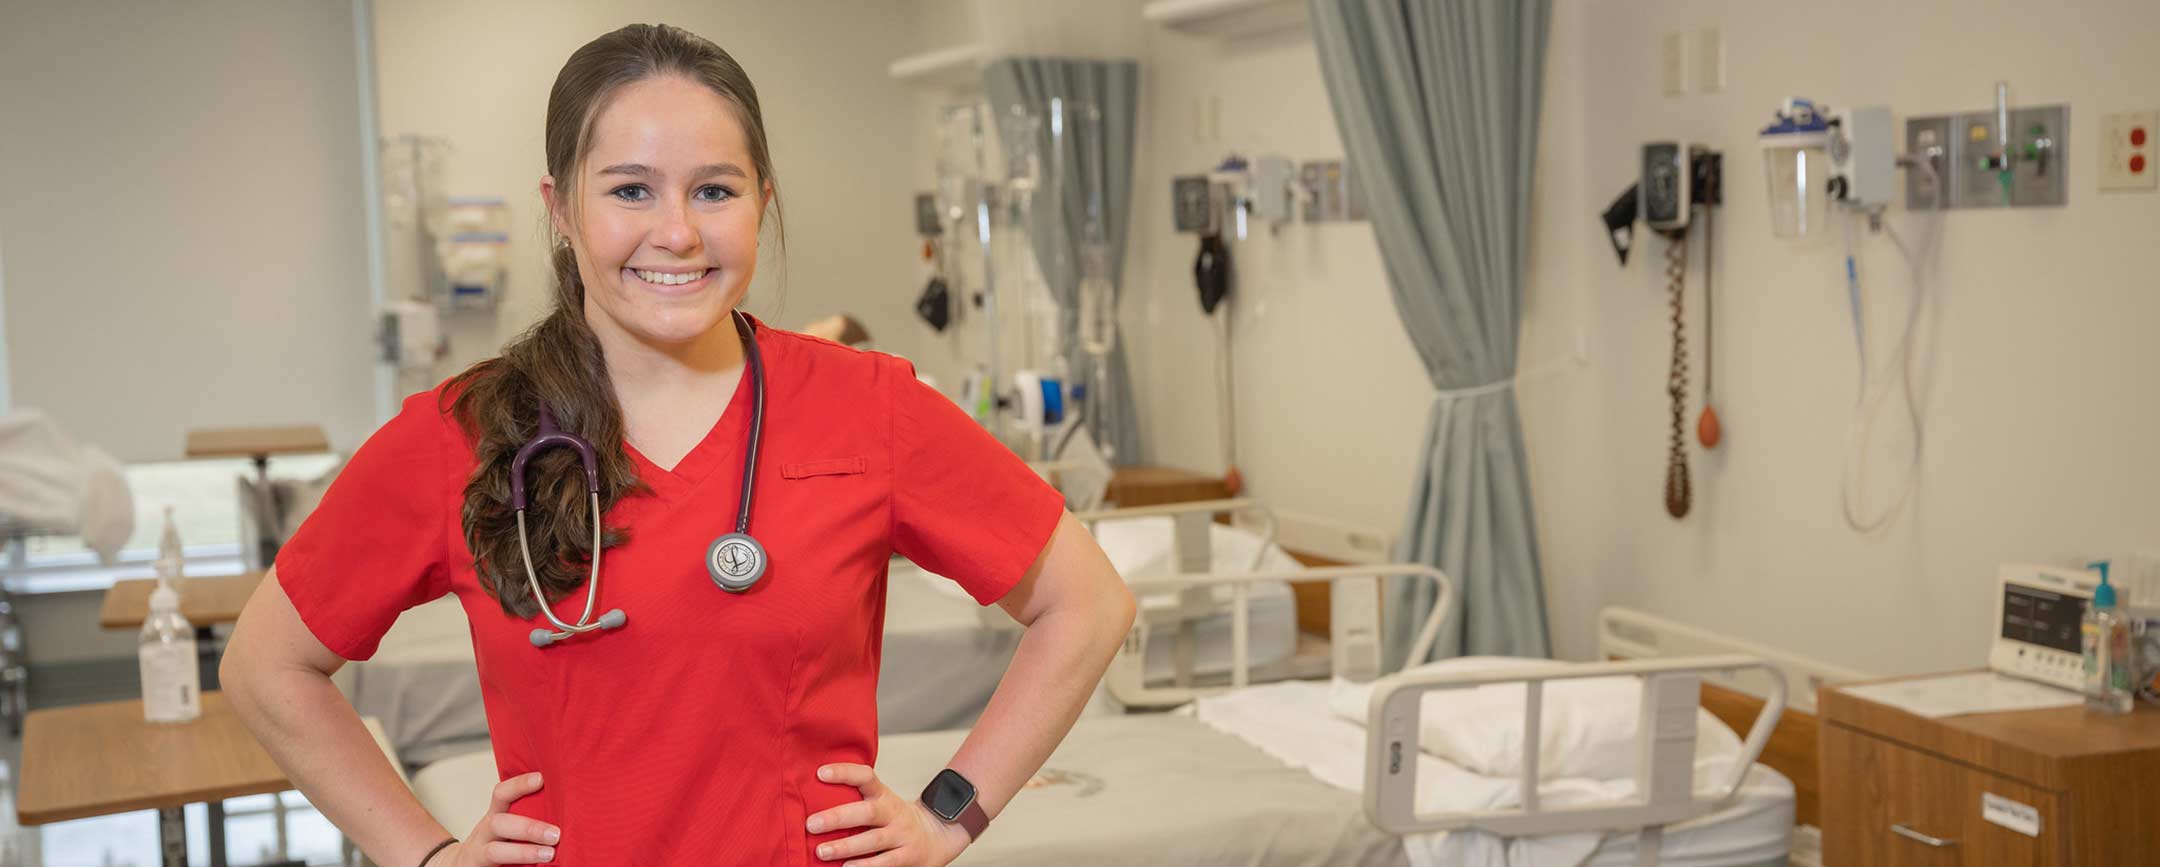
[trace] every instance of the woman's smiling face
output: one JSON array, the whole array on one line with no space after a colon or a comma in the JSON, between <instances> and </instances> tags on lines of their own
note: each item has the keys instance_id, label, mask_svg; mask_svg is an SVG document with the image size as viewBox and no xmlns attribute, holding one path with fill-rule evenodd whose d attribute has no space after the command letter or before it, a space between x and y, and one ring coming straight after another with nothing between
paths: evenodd
<instances>
[{"instance_id":1,"label":"woman's smiling face","mask_svg":"<svg viewBox=\"0 0 2160 867\"><path fill-rule=\"evenodd\" d=\"M588 149L568 187L551 176L541 182L556 230L571 242L584 285L586 321L598 329L610 326L650 345L678 344L697 338L719 324L746 295L755 270L761 219L770 190L765 178L758 178L736 105L710 88L682 76L664 75L621 86L595 118Z\"/></svg>"}]
</instances>

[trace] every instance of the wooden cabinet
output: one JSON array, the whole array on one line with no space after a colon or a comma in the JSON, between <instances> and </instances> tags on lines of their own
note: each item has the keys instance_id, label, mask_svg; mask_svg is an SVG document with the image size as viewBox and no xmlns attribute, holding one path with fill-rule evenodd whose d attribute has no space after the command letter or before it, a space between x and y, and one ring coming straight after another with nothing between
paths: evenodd
<instances>
[{"instance_id":1,"label":"wooden cabinet","mask_svg":"<svg viewBox=\"0 0 2160 867\"><path fill-rule=\"evenodd\" d=\"M2126 717L2088 716L2081 707L1929 719L1826 688L1820 697L1823 794L1822 823L1825 867L2084 867L2088 865L2160 865L2160 709L2145 707Z\"/></svg>"},{"instance_id":2,"label":"wooden cabinet","mask_svg":"<svg viewBox=\"0 0 2160 867\"><path fill-rule=\"evenodd\" d=\"M1150 466L1128 466L1114 469L1106 498L1118 507L1132 507L1231 498L1231 494L1224 479L1179 469Z\"/></svg>"}]
</instances>

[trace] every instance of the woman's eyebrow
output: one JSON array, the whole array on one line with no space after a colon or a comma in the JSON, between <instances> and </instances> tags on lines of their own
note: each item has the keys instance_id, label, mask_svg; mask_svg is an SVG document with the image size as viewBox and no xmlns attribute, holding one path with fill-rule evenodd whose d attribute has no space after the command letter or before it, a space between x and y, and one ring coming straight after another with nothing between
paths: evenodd
<instances>
[{"instance_id":1,"label":"woman's eyebrow","mask_svg":"<svg viewBox=\"0 0 2160 867\"><path fill-rule=\"evenodd\" d=\"M719 163L704 166L692 173L692 179L701 179L714 176L730 176L744 178L748 177L747 173L740 167L732 163Z\"/></svg>"},{"instance_id":2,"label":"woman's eyebrow","mask_svg":"<svg viewBox=\"0 0 2160 867\"><path fill-rule=\"evenodd\" d=\"M602 168L597 174L604 175L624 175L638 177L654 177L662 174L648 165L632 163L619 163ZM731 163L717 163L700 167L691 173L691 179L700 179L713 176L730 176L747 178L748 174L740 167Z\"/></svg>"}]
</instances>

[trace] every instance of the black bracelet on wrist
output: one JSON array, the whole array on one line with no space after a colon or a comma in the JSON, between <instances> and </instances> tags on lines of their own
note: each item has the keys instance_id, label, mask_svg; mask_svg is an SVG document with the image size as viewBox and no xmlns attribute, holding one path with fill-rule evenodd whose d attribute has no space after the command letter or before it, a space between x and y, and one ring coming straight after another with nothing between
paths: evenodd
<instances>
[{"instance_id":1,"label":"black bracelet on wrist","mask_svg":"<svg viewBox=\"0 0 2160 867\"><path fill-rule=\"evenodd\" d=\"M434 856L446 848L458 842L455 837L445 840L438 844L426 853L418 863L418 867L425 867Z\"/></svg>"}]
</instances>

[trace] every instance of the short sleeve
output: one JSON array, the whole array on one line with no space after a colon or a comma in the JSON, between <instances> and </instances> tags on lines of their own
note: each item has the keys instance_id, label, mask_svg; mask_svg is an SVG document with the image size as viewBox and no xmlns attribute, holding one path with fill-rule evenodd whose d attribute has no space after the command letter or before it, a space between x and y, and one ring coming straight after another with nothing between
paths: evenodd
<instances>
[{"instance_id":1,"label":"short sleeve","mask_svg":"<svg viewBox=\"0 0 2160 867\"><path fill-rule=\"evenodd\" d=\"M981 604L990 605L1012 590L1045 547L1064 512L1064 500L1058 492L947 397L917 380L910 363L893 357L885 372L891 400L892 436L892 543L896 551L927 570L954 580Z\"/></svg>"},{"instance_id":2,"label":"short sleeve","mask_svg":"<svg viewBox=\"0 0 2160 867\"><path fill-rule=\"evenodd\" d=\"M436 391L408 397L400 414L376 431L357 451L338 474L318 505L280 550L275 563L278 580L306 625L324 645L350 661L372 657L380 640L402 611L442 596L449 590L448 531L456 480L447 478L454 428L438 407Z\"/></svg>"}]
</instances>

